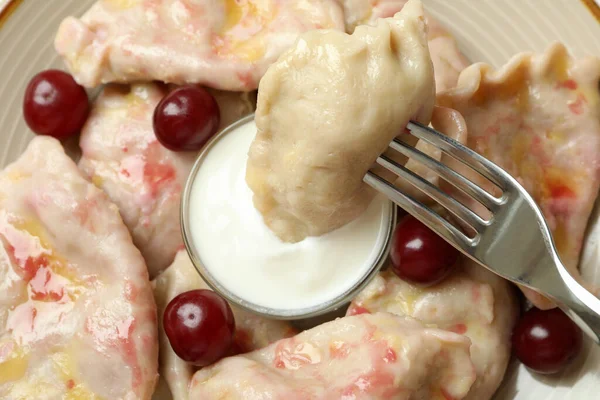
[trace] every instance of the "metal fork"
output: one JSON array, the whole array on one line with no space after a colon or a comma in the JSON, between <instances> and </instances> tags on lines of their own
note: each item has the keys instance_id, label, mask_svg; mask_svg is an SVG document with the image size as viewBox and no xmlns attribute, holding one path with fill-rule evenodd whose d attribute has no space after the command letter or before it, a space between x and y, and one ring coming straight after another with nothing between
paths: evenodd
<instances>
[{"instance_id":1,"label":"metal fork","mask_svg":"<svg viewBox=\"0 0 600 400\"><path fill-rule=\"evenodd\" d=\"M511 281L535 290L553 301L589 336L600 345L600 300L575 281L561 262L548 227L540 210L532 198L516 180L501 168L458 142L430 128L411 121L407 127L412 135L438 148L443 152L463 163L499 187L502 193L499 197L491 194L454 170L400 140L396 139L390 144L390 148L428 167L445 180L486 207L491 212L491 218L483 218L456 199L405 167L384 155L380 156L377 161L379 165L408 181L441 205L474 230L474 237L468 236L431 208L401 191L393 184L371 170L364 177L365 182L386 196L438 234L467 256L495 273Z\"/></svg>"}]
</instances>

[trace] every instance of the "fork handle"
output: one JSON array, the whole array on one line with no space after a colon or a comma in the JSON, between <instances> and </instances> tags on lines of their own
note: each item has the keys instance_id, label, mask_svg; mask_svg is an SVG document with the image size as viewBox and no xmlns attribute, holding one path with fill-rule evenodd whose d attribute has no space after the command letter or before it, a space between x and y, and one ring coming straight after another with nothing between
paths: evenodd
<instances>
[{"instance_id":1,"label":"fork handle","mask_svg":"<svg viewBox=\"0 0 600 400\"><path fill-rule=\"evenodd\" d=\"M600 300L586 289L573 278L563 267L558 269L566 290L561 296L557 296L556 300L560 307L596 344L600 344Z\"/></svg>"}]
</instances>

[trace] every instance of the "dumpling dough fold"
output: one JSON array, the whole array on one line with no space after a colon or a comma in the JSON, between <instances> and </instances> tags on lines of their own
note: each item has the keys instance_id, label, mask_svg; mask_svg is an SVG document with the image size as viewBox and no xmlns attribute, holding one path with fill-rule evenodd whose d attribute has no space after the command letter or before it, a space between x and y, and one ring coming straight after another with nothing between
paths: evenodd
<instances>
[{"instance_id":1,"label":"dumpling dough fold","mask_svg":"<svg viewBox=\"0 0 600 400\"><path fill-rule=\"evenodd\" d=\"M81 18L69 17L60 24L55 41L56 51L64 60L70 72L80 84L90 88L109 82L127 83L156 80L176 84L200 84L217 89L233 91L251 91L257 88L258 82L270 64L295 41L300 33L313 29L326 28L344 30L342 7L334 0L243 0L98 0Z\"/></svg>"},{"instance_id":2,"label":"dumpling dough fold","mask_svg":"<svg viewBox=\"0 0 600 400\"><path fill-rule=\"evenodd\" d=\"M461 72L457 88L438 94L438 104L460 111L466 123L468 146L502 167L519 181L532 196L540 207L549 226L562 261L573 276L581 280L578 269L579 257L585 237L586 226L600 187L600 97L598 91L600 76L600 59L593 57L573 59L562 44L554 43L542 54L523 53L516 55L505 65L497 70L483 63L474 64ZM532 290L523 287L524 294L539 308L551 308L553 304Z\"/></svg>"},{"instance_id":3,"label":"dumpling dough fold","mask_svg":"<svg viewBox=\"0 0 600 400\"><path fill-rule=\"evenodd\" d=\"M446 330L464 335L471 340L470 353L477 375L466 399L471 400L490 400L502 382L511 354L511 345L510 340L513 328L519 314L518 302L514 288L505 280L466 258L461 258L454 273L442 282L434 286L422 288L401 280L389 269L378 276L353 300L348 310L348 315L383 312L389 312L396 315L413 317L430 327Z\"/></svg>"},{"instance_id":4,"label":"dumpling dough fold","mask_svg":"<svg viewBox=\"0 0 600 400\"><path fill-rule=\"evenodd\" d=\"M0 399L97 399L150 400L157 378L158 341L156 309L144 260L132 241L115 205L111 203L107 195L85 179L56 139L39 135L33 139L19 159L0 172Z\"/></svg>"},{"instance_id":5,"label":"dumpling dough fold","mask_svg":"<svg viewBox=\"0 0 600 400\"><path fill-rule=\"evenodd\" d=\"M344 317L303 332L295 337L281 340L263 349L243 355L226 358L196 373L190 385L190 400L202 399L255 400L269 399L284 400L303 400L358 399L382 400L387 399L406 400L427 399L431 400L464 399L475 378L475 372L469 356L470 340L464 336L443 330L428 328L413 319L385 313Z\"/></svg>"},{"instance_id":6,"label":"dumpling dough fold","mask_svg":"<svg viewBox=\"0 0 600 400\"><path fill-rule=\"evenodd\" d=\"M411 0L394 18L380 19L375 26L358 26L352 35L330 30L307 32L268 70L260 84L256 118L258 132L249 152L246 180L254 195L254 204L272 231L284 241L297 242L308 236L318 236L336 229L358 217L367 207L374 193L363 181L363 177L392 139L402 133L410 118L428 123L433 107L435 89L432 64L427 43L427 30L420 0Z\"/></svg>"}]
</instances>

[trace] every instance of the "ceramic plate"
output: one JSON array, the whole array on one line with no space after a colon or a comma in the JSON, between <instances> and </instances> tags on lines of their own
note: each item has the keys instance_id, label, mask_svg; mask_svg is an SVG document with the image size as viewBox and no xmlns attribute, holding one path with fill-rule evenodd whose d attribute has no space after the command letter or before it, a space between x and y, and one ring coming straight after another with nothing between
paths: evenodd
<instances>
[{"instance_id":1,"label":"ceramic plate","mask_svg":"<svg viewBox=\"0 0 600 400\"><path fill-rule=\"evenodd\" d=\"M591 0L423 0L428 11L454 33L464 52L471 61L483 61L499 67L516 53L522 51L542 52L552 41L562 41L575 56L589 54L600 56L600 6ZM95 0L0 0L0 56L0 167L16 159L32 137L22 118L21 105L24 88L32 75L43 69L62 66L53 48L54 34L61 20L68 15L81 15ZM600 350L587 343L587 347L578 361L561 376L549 378L531 375L516 363L511 366L504 383L494 399L501 400L590 400L600 398ZM600 282L600 217L597 213L592 219L582 262L582 268L588 279Z\"/></svg>"}]
</instances>

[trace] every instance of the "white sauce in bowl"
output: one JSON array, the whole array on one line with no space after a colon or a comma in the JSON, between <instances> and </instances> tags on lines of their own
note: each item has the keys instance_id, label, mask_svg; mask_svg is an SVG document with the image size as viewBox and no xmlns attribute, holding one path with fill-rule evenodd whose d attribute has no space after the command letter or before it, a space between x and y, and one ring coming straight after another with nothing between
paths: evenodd
<instances>
[{"instance_id":1,"label":"white sauce in bowl","mask_svg":"<svg viewBox=\"0 0 600 400\"><path fill-rule=\"evenodd\" d=\"M187 240L206 270L222 287L243 300L262 307L279 310L296 310L316 307L340 296L366 278L380 260L382 251L387 243L393 211L393 203L378 194L363 215L342 228L320 237L310 237L300 242L291 244L280 241L264 223L262 217L252 204L252 193L245 183L245 174L248 149L256 133L256 124L252 120L226 133L215 141L201 160L196 175L189 184L188 215Z\"/></svg>"}]
</instances>

